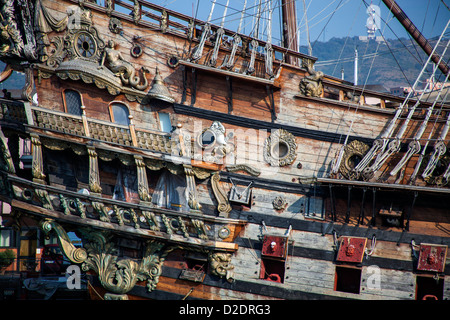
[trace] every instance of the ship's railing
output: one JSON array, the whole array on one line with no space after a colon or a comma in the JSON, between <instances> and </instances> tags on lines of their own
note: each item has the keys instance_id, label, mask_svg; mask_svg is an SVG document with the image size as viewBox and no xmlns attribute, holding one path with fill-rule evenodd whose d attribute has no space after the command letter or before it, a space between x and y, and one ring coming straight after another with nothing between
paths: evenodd
<instances>
[{"instance_id":1,"label":"ship's railing","mask_svg":"<svg viewBox=\"0 0 450 320\"><path fill-rule=\"evenodd\" d=\"M165 33L166 32L174 33L185 37L195 43L200 41L202 31L201 28L207 23L201 20L167 9L144 0L112 0L108 1L104 0L100 0L95 3L84 1L83 6L104 12L110 15L148 27L154 30L160 30ZM318 59L277 45L271 44L273 51L273 56L276 62L295 61L297 66L301 66L301 61L304 59L315 61ZM248 36L229 29L223 28L224 32L221 48L223 50L231 52L232 48L233 38L236 34L241 38L246 47L240 46L236 55L241 54L242 50L247 50L250 43L254 38ZM256 38L258 45L257 52L264 52L267 42ZM213 32L221 28L211 23L211 28ZM74 2L78 2L78 0L70 0ZM212 47L215 44L209 43ZM286 59L286 57L291 57L291 59ZM196 44L192 44L192 49L195 45Z\"/></svg>"},{"instance_id":2,"label":"ship's railing","mask_svg":"<svg viewBox=\"0 0 450 320\"><path fill-rule=\"evenodd\" d=\"M47 129L67 134L85 137L110 143L116 143L125 146L132 146L148 150L171 154L177 144L169 134L135 127L132 117L129 125L122 125L96 119L87 118L84 112L82 116L73 115L58 111L32 106L31 109L33 117L33 124L38 127L43 129ZM24 121L26 124L26 116Z\"/></svg>"},{"instance_id":3,"label":"ship's railing","mask_svg":"<svg viewBox=\"0 0 450 320\"><path fill-rule=\"evenodd\" d=\"M404 102L405 98L387 93L375 91L342 83L331 79L325 79L322 81L323 85L323 92L322 97L334 100L339 102L348 104L349 103L354 105L355 107L360 106L369 106L381 109L391 110L396 109ZM421 101L420 104L422 108L418 108L415 116L420 116L421 113L432 104L432 101ZM412 105L417 102L414 98L409 100L408 104ZM448 111L448 108L442 108L443 113L444 112Z\"/></svg>"},{"instance_id":4,"label":"ship's railing","mask_svg":"<svg viewBox=\"0 0 450 320\"><path fill-rule=\"evenodd\" d=\"M0 98L0 120L7 122L16 123L20 124L27 123L27 119L24 106L24 103L20 101L16 101Z\"/></svg>"},{"instance_id":5,"label":"ship's railing","mask_svg":"<svg viewBox=\"0 0 450 320\"><path fill-rule=\"evenodd\" d=\"M157 207L150 203L132 203L66 190L60 188L38 184L16 176L8 175L8 178L0 176L3 181L7 180L12 187L14 198L22 203L17 205L28 211L37 211L46 218L59 220L69 223L81 223L99 228L125 232L138 233L143 236L150 236L158 238L170 239L177 242L189 242L200 245L213 245L217 242L232 242L239 232L239 227L244 222L240 220L208 216L195 212L187 212ZM0 194L8 195L8 190L2 189Z\"/></svg>"}]
</instances>

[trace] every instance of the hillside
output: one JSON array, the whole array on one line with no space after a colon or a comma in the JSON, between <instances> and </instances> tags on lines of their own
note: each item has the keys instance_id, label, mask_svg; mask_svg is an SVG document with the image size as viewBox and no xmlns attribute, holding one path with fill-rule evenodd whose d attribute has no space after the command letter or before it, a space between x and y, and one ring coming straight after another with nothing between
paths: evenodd
<instances>
[{"instance_id":1,"label":"hillside","mask_svg":"<svg viewBox=\"0 0 450 320\"><path fill-rule=\"evenodd\" d=\"M344 69L344 79L354 83L354 65L355 47L358 51L359 61L358 85L371 84L380 84L387 88L399 86L412 86L424 64L427 59L426 55L420 47L411 39L389 40L385 44L384 42L378 43L373 40L366 42L360 41L358 37L346 38L333 38L326 42L316 42L314 45L312 55L318 58L315 66L316 70L322 71L326 74L341 78L341 69ZM440 71L437 71L436 76L437 80L443 81L444 77ZM303 47L299 50L304 53L308 52L306 47ZM443 52L443 46L439 46L437 53ZM432 65L427 70L430 76L432 72ZM445 61L449 61L450 53L445 56ZM434 45L435 41L430 43Z\"/></svg>"}]
</instances>

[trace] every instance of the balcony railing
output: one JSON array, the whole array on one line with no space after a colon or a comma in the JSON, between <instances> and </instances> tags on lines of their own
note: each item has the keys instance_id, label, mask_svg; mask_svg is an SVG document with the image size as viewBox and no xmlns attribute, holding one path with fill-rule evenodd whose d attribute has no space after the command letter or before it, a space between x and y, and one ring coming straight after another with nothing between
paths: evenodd
<instances>
[{"instance_id":1,"label":"balcony railing","mask_svg":"<svg viewBox=\"0 0 450 320\"><path fill-rule=\"evenodd\" d=\"M130 125L122 125L100 120L88 118L84 115L80 116L73 115L62 112L46 109L40 107L32 106L31 109L33 117L33 125L39 128L51 130L66 134L89 138L109 143L118 144L125 146L131 146L151 151L171 154L178 144L178 142L173 140L172 136L166 133L153 131L140 128L136 128L131 118Z\"/></svg>"}]
</instances>

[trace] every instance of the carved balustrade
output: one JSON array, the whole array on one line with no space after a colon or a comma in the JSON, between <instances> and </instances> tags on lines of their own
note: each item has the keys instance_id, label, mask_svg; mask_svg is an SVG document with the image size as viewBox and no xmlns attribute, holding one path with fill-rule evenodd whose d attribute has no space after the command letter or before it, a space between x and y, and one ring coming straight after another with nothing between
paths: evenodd
<instances>
[{"instance_id":1,"label":"carved balustrade","mask_svg":"<svg viewBox=\"0 0 450 320\"><path fill-rule=\"evenodd\" d=\"M27 119L23 102L17 101L13 101L5 99L0 99L0 121L19 123L27 123Z\"/></svg>"},{"instance_id":2,"label":"carved balustrade","mask_svg":"<svg viewBox=\"0 0 450 320\"><path fill-rule=\"evenodd\" d=\"M21 202L14 205L29 211L37 212L46 218L57 219L62 222L71 223L79 223L112 231L118 231L130 233L138 233L142 236L158 239L169 239L177 243L185 243L208 247L221 246L226 249L234 250L234 244L223 244L229 242L233 242L239 232L244 221L203 215L199 213L185 212L156 207L150 204L145 205L135 204L64 190L58 188L31 182L21 178L10 175L2 175L0 179L0 185L4 186L0 192L6 195L13 194L13 198Z\"/></svg>"},{"instance_id":3,"label":"carved balustrade","mask_svg":"<svg viewBox=\"0 0 450 320\"><path fill-rule=\"evenodd\" d=\"M163 7L144 0L126 1L115 0L97 3L87 1L83 2L84 7L102 12L112 17L130 21L140 25L149 27L154 30L157 29L164 33L173 33L191 40L195 42L199 42L202 35L201 27L205 25L205 22ZM219 29L223 31L220 48L231 53L234 39L237 37L242 40L237 51L242 55L250 56L252 38L246 35L212 24L210 29L216 33ZM316 58L276 45L271 44L273 51L274 63L279 64L284 61L297 61L303 59L316 60ZM258 49L257 52L269 45L266 41L258 39L257 44ZM264 71L260 74L255 74L255 76L265 77ZM131 11L134 15L128 15L121 12ZM208 40L209 46L214 46L213 41ZM73 2L78 3L78 0L72 0ZM286 57L292 57L292 59L286 59Z\"/></svg>"},{"instance_id":4,"label":"carved balustrade","mask_svg":"<svg viewBox=\"0 0 450 320\"><path fill-rule=\"evenodd\" d=\"M31 107L34 125L43 129L48 129L63 133L86 137L110 143L116 143L125 146L132 146L135 144L136 147L152 151L157 151L163 153L171 154L178 144L169 134L153 132L139 128L135 129L133 125L121 125L104 121L87 118L87 129L83 123L82 116L76 116L65 113L37 107ZM136 144L133 141L133 133L136 137ZM26 123L26 117L24 122Z\"/></svg>"}]
</instances>

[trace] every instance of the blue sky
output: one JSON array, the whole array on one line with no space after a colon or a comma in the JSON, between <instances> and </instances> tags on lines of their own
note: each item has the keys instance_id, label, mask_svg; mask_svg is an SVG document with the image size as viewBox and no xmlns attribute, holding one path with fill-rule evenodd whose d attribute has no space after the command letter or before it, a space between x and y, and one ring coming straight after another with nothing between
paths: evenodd
<instances>
[{"instance_id":1,"label":"blue sky","mask_svg":"<svg viewBox=\"0 0 450 320\"><path fill-rule=\"evenodd\" d=\"M379 36L381 32L385 38L407 37L407 33L401 25L392 15L384 3L380 0L296 0L296 4L298 21L300 26L300 45L306 45L306 25L304 17L304 3L307 9L307 15L311 42L328 40L333 37L341 37L366 35L367 6L372 4L381 8L381 31L377 32ZM396 0L398 4L423 34L427 38L438 37L450 18L450 12L441 0ZM198 19L206 20L209 14L213 0L159 0L151 2L190 16L197 14ZM229 6L224 26L229 29L236 30L245 0L229 0ZM277 43L281 37L279 23L281 12L279 8L281 0L271 0L274 6L273 17L273 43ZM212 20L213 24L220 24L227 0L216 0ZM247 35L252 31L252 16L255 10L251 8L246 13L242 31ZM247 0L247 7L254 7L260 0ZM450 0L442 0L449 6ZM265 32L265 25L260 28ZM262 0L263 4L268 0ZM266 35L261 36L264 40Z\"/></svg>"}]
</instances>

